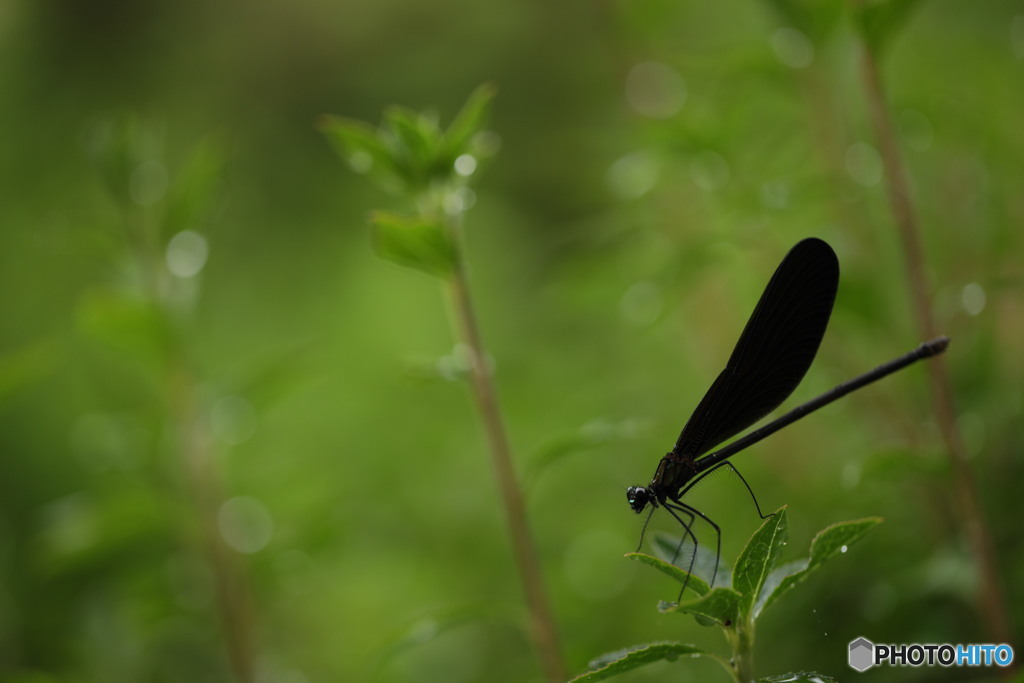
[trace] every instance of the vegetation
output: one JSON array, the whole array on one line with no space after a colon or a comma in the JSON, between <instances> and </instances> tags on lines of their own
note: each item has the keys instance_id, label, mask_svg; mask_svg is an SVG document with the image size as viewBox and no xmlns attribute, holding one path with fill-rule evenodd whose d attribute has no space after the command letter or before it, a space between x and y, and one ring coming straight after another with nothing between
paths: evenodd
<instances>
[{"instance_id":1,"label":"vegetation","mask_svg":"<svg viewBox=\"0 0 1024 683\"><path fill-rule=\"evenodd\" d=\"M618 680L726 680L809 671L820 680L849 678L846 645L858 635L884 642L1012 642L1024 629L1024 549L1016 523L1021 475L1021 290L1024 18L1017 3L823 2L440 3L14 3L2 9L0 204L0 419L5 465L0 481L0 681L524 681L623 674ZM774 266L794 242L813 234L834 245L843 268L836 308L814 367L788 405L794 405L941 332L953 339L942 365L921 364L851 396L738 455L735 462L772 516L762 524L735 476L711 476L687 497L722 526L723 572L711 588L701 553L680 606L658 605L678 592L673 519L655 514L648 547L633 555L642 522L627 509L625 486L645 483L724 361ZM921 668L872 672L878 680L960 681L961 670ZM836 554L844 555L776 603L783 590ZM811 547L805 567L787 549Z\"/></svg>"}]
</instances>

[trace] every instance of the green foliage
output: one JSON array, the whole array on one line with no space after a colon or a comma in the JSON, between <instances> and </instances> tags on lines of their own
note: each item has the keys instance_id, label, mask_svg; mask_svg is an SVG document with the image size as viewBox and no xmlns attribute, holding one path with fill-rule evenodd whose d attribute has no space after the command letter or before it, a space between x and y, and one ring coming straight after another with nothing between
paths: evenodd
<instances>
[{"instance_id":1,"label":"green foliage","mask_svg":"<svg viewBox=\"0 0 1024 683\"><path fill-rule=\"evenodd\" d=\"M400 107L386 109L382 124L376 129L362 122L335 116L321 116L319 127L339 154L355 171L366 173L381 188L412 200L418 210L414 216L406 217L390 212L378 211L371 214L375 249L380 258L439 277L450 276L460 257L455 231L461 215L467 207L465 196L460 191L475 172L480 160L494 152L483 130L495 91L491 85L482 85L474 91L446 131L441 130L436 115L430 112L419 113Z\"/></svg>"},{"instance_id":2,"label":"green foliage","mask_svg":"<svg viewBox=\"0 0 1024 683\"><path fill-rule=\"evenodd\" d=\"M758 683L836 683L836 678L813 672L798 672L769 676L758 679Z\"/></svg>"},{"instance_id":3,"label":"green foliage","mask_svg":"<svg viewBox=\"0 0 1024 683\"><path fill-rule=\"evenodd\" d=\"M854 4L855 19L854 23L871 51L877 55L884 55L895 38L909 20L914 11L921 4L921 0L876 0Z\"/></svg>"},{"instance_id":4,"label":"green foliage","mask_svg":"<svg viewBox=\"0 0 1024 683\"><path fill-rule=\"evenodd\" d=\"M215 138L208 138L190 147L180 160L169 153L164 126L137 116L106 118L94 127L90 141L90 156L111 197L122 212L129 231L137 233L133 238L135 242L153 239L163 244L175 234L184 230L199 230L217 207L222 190L226 154L222 144ZM146 215L145 220L138 218L140 212Z\"/></svg>"},{"instance_id":5,"label":"green foliage","mask_svg":"<svg viewBox=\"0 0 1024 683\"><path fill-rule=\"evenodd\" d=\"M76 303L75 322L83 338L106 347L147 371L151 378L159 376L185 347L190 313L199 289L195 279L207 261L207 239L200 234L220 204L225 163L224 148L210 137L185 150L179 157L171 158L163 126L134 116L107 119L94 128L89 152L119 213L112 233L126 237L111 260L117 263L120 277L109 276L106 282L81 292ZM184 258L189 261L186 272L173 266ZM185 246L173 246L175 238L185 235Z\"/></svg>"},{"instance_id":6,"label":"green foliage","mask_svg":"<svg viewBox=\"0 0 1024 683\"><path fill-rule=\"evenodd\" d=\"M131 189L135 175L144 164L163 157L165 134L163 128L136 115L130 115L117 118L106 118L95 126L90 141L89 152L100 177L104 181L106 188L123 208L134 204Z\"/></svg>"},{"instance_id":7,"label":"green foliage","mask_svg":"<svg viewBox=\"0 0 1024 683\"><path fill-rule=\"evenodd\" d=\"M373 229L374 245L376 252L380 257L398 264L438 276L445 277L451 274L456 264L457 254L455 244L445 226L440 220L427 217L407 218L390 212L378 211L372 214L370 220Z\"/></svg>"},{"instance_id":8,"label":"green foliage","mask_svg":"<svg viewBox=\"0 0 1024 683\"><path fill-rule=\"evenodd\" d=\"M845 13L849 12L850 22L860 34L870 50L878 56L883 56L908 22L917 8L922 4L921 0L865 0L861 2L846 2L842 0L765 0L782 23L799 30L815 43L820 45L833 36L841 25Z\"/></svg>"},{"instance_id":9,"label":"green foliage","mask_svg":"<svg viewBox=\"0 0 1024 683\"><path fill-rule=\"evenodd\" d=\"M156 368L162 368L166 362L175 337L172 323L156 302L124 292L108 289L99 289L82 295L78 310L77 322L79 329L85 337L109 346L128 358Z\"/></svg>"},{"instance_id":10,"label":"green foliage","mask_svg":"<svg viewBox=\"0 0 1024 683\"><path fill-rule=\"evenodd\" d=\"M122 561L128 561L141 551L166 551L156 539L171 536L169 527L175 511L164 498L153 496L147 491L132 491L127 489L94 496L84 494L72 495L53 502L46 508L36 541L32 548L31 557L37 571L47 578L71 578L85 574L102 572L105 566Z\"/></svg>"},{"instance_id":11,"label":"green foliage","mask_svg":"<svg viewBox=\"0 0 1024 683\"><path fill-rule=\"evenodd\" d=\"M699 595L696 599L675 604L663 604L660 610L666 613L676 612L690 614L702 625L718 624L732 648L732 655L725 666L738 683L750 679L749 666L756 622L765 607L773 603L828 560L846 552L849 546L883 520L877 517L834 524L819 532L812 541L809 557L778 567L778 561L788 540L787 508L783 506L765 520L748 541L735 562L730 585L710 587L709 581L659 558L633 552L626 556L663 572ZM605 655L591 663L592 671L574 680L599 680L667 657L673 651L664 644L654 644ZM816 676L821 680L831 680L816 674L798 673L761 680L810 680ZM660 540L656 543L664 550L672 546ZM710 654L694 647L693 655ZM599 673L602 678L583 678ZM700 565L705 568L708 562L702 561Z\"/></svg>"},{"instance_id":12,"label":"green foliage","mask_svg":"<svg viewBox=\"0 0 1024 683\"><path fill-rule=\"evenodd\" d=\"M716 624L725 627L732 625L739 617L744 595L734 589L726 587L716 587L706 594L695 600L678 604L664 603L658 608L663 612L678 612L692 614L701 626Z\"/></svg>"},{"instance_id":13,"label":"green foliage","mask_svg":"<svg viewBox=\"0 0 1024 683\"><path fill-rule=\"evenodd\" d=\"M672 642L653 643L635 648L609 653L593 660L588 665L589 671L572 679L573 683L592 683L610 678L661 660L675 661L682 656L696 657L701 656L715 656L696 646Z\"/></svg>"},{"instance_id":14,"label":"green foliage","mask_svg":"<svg viewBox=\"0 0 1024 683\"><path fill-rule=\"evenodd\" d=\"M759 529L754 533L736 562L733 577L733 585L744 596L740 608L744 616L750 614L754 602L760 594L768 575L776 565L783 548L788 539L788 523L785 506L767 518Z\"/></svg>"},{"instance_id":15,"label":"green foliage","mask_svg":"<svg viewBox=\"0 0 1024 683\"><path fill-rule=\"evenodd\" d=\"M386 110L381 125L375 129L366 123L338 116L326 115L320 118L318 125L338 153L355 171L368 174L382 188L403 196L428 194L440 187L444 188L461 185L465 176L456 170L455 163L461 155L469 155L478 161L493 153L493 146L488 143L483 131L495 92L493 86L485 84L475 90L445 132L440 129L436 114L429 112L417 112L401 107L392 107Z\"/></svg>"},{"instance_id":16,"label":"green foliage","mask_svg":"<svg viewBox=\"0 0 1024 683\"><path fill-rule=\"evenodd\" d=\"M164 223L169 233L187 229L195 230L201 228L220 205L223 189L226 159L226 153L220 140L211 138L202 141L193 147L176 172L174 181L169 188Z\"/></svg>"},{"instance_id":17,"label":"green foliage","mask_svg":"<svg viewBox=\"0 0 1024 683\"><path fill-rule=\"evenodd\" d=\"M846 552L852 544L882 521L878 516L842 523L834 524L820 531L812 541L809 558L788 563L771 571L764 581L762 589L754 606L753 617L757 618L765 607L771 605L794 586L805 579L826 561Z\"/></svg>"},{"instance_id":18,"label":"green foliage","mask_svg":"<svg viewBox=\"0 0 1024 683\"><path fill-rule=\"evenodd\" d=\"M783 23L799 30L814 41L821 41L827 38L836 28L839 24L845 7L848 3L844 0L766 0L767 4L773 9Z\"/></svg>"},{"instance_id":19,"label":"green foliage","mask_svg":"<svg viewBox=\"0 0 1024 683\"><path fill-rule=\"evenodd\" d=\"M699 596L707 595L711 589L706 581L695 574L689 575L689 581L686 580L688 575L686 571L662 559L642 553L626 553L627 557L652 567L679 581L686 584L687 589L691 590Z\"/></svg>"},{"instance_id":20,"label":"green foliage","mask_svg":"<svg viewBox=\"0 0 1024 683\"><path fill-rule=\"evenodd\" d=\"M874 144L859 80L858 10L847 0L776 0L788 16L742 0L603 3L598 15L561 3L296 2L276 3L108 3L4 2L0 158L0 426L5 464L0 482L0 681L230 681L212 574L200 561L184 476L174 455L161 360L182 351L197 374L194 396L224 494L261 500L274 523L270 543L259 552L227 554L250 574L255 680L517 682L538 679L509 550L462 383L467 358L451 339L436 281L377 260L364 219L375 208L421 218L420 198L382 199L367 175L352 174L311 122L320 111L366 120L374 141L385 103L435 106L445 144L479 153L477 171L437 195L473 188L478 201L460 230L520 472L530 484L527 506L566 652L581 669L588 655L635 643L672 639L726 654L717 629L653 610L658 598L676 600L681 583L619 555L634 549L640 521L624 504L622 487L647 478L722 364L773 268L797 239L816 234L837 247L843 274L829 330L794 405L916 344L900 245L886 212L886 188L853 179L850 145ZM1024 446L1021 355L1024 153L1022 129L1024 29L1019 3L921 3L885 31L882 76L908 167L941 331L956 335L945 362L956 385L957 416L995 539L1014 633L1024 633L1024 548L1017 540ZM758 445L736 460L760 498L791 503L790 542L754 604L755 614L771 600L769 622L758 620L757 672L815 671L851 679L841 633L894 634L908 642L986 642L989 621L975 612L979 576L951 512L950 469L933 421L923 366L859 393ZM782 600L770 585L808 576L813 521L852 519L883 514L885 530ZM754 527L749 506L719 502L747 494L726 476L710 478L693 493L725 532L716 590L733 586L728 570ZM685 82L686 100L671 118L653 120L633 107L630 71L640 61L660 62ZM167 273L166 246L182 229L200 232L210 243L208 267L188 280ZM812 40L815 59L806 69L779 68L774 40L781 26L794 26ZM713 680L715 664L697 660L634 670L635 680ZM499 611L504 619L468 617L453 629L423 617L466 603ZM224 396L249 409L247 439L225 441ZM497 82L502 96L473 116L465 96L484 78ZM662 549L653 534L673 521L656 514L643 552L669 561L679 537ZM407 381L406 365L427 358L437 382ZM502 140L500 164L486 162L497 138L470 121L489 118ZM413 633L374 670L380 654L412 627ZM717 187L706 183L709 158L721 168ZM900 672L920 683L936 672L922 668ZM625 167L635 194L612 184ZM694 572L710 581L703 551ZM696 602L695 580L680 602Z\"/></svg>"}]
</instances>

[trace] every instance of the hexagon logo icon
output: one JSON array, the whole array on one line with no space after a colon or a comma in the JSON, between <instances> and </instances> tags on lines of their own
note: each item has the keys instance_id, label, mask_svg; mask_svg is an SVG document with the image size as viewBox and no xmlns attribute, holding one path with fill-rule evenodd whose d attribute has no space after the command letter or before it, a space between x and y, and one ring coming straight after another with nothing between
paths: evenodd
<instances>
[{"instance_id":1,"label":"hexagon logo icon","mask_svg":"<svg viewBox=\"0 0 1024 683\"><path fill-rule=\"evenodd\" d=\"M873 666L873 656L874 644L865 638L860 637L849 643L849 666L859 672L862 672Z\"/></svg>"}]
</instances>

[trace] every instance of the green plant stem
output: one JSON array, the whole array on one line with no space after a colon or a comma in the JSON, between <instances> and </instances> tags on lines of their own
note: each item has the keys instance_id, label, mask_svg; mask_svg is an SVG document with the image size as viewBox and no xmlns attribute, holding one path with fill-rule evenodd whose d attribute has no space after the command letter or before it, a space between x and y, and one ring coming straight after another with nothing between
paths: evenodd
<instances>
[{"instance_id":1,"label":"green plant stem","mask_svg":"<svg viewBox=\"0 0 1024 683\"><path fill-rule=\"evenodd\" d=\"M732 650L732 655L728 668L736 683L754 683L753 666L754 626L751 620L744 620L730 627L722 628Z\"/></svg>"},{"instance_id":2,"label":"green plant stem","mask_svg":"<svg viewBox=\"0 0 1024 683\"><path fill-rule=\"evenodd\" d=\"M979 612L994 642L1012 642L995 552L989 529L979 504L976 484L963 438L957 423L953 392L945 357L940 355L927 362L932 390L933 407L952 469L954 496L964 532L972 549L980 580L978 603ZM926 276L919 224L911 198L906 172L884 96L877 59L863 39L861 45L861 66L863 86L871 120L879 146L885 174L890 209L901 239L916 322L922 338L928 339L938 335L930 300L931 289Z\"/></svg>"},{"instance_id":3,"label":"green plant stem","mask_svg":"<svg viewBox=\"0 0 1024 683\"><path fill-rule=\"evenodd\" d=\"M493 379L483 346L470 294L466 270L461 255L460 226L450 217L448 226L458 254L454 271L450 280L450 294L461 337L469 351L472 393L483 424L513 546L513 550L529 610L529 630L548 679L552 681L565 681L566 672L561 656L554 620L545 589L538 555L528 527L523 496L514 469L510 449Z\"/></svg>"},{"instance_id":4,"label":"green plant stem","mask_svg":"<svg viewBox=\"0 0 1024 683\"><path fill-rule=\"evenodd\" d=\"M255 678L252 629L253 614L251 595L246 574L232 550L226 546L217 526L217 506L224 498L222 486L213 463L212 440L199 406L198 383L179 338L175 337L168 355L163 381L169 423L174 433L174 443L183 473L187 494L191 500L199 532L199 552L213 576L215 602L223 634L227 661L237 683L252 683ZM144 286L151 301L156 302L166 320L172 323L174 316L166 296L168 274L163 266L160 253L144 214L135 221L136 229L129 232L140 234L132 242L135 259L143 266L145 278Z\"/></svg>"},{"instance_id":5,"label":"green plant stem","mask_svg":"<svg viewBox=\"0 0 1024 683\"><path fill-rule=\"evenodd\" d=\"M217 519L217 505L223 498L223 490L213 466L211 438L199 411L196 381L179 355L173 359L167 374L167 388L171 417L176 433L175 441L198 522L201 551L214 579L214 596L222 627L228 662L237 683L252 683L254 676L251 624L252 620L251 601L247 578L235 555L226 545L218 530Z\"/></svg>"},{"instance_id":6,"label":"green plant stem","mask_svg":"<svg viewBox=\"0 0 1024 683\"><path fill-rule=\"evenodd\" d=\"M723 657L709 653L703 656L713 659L719 663L723 668L732 678L735 683L739 683L740 679L738 677L736 669L731 662Z\"/></svg>"}]
</instances>

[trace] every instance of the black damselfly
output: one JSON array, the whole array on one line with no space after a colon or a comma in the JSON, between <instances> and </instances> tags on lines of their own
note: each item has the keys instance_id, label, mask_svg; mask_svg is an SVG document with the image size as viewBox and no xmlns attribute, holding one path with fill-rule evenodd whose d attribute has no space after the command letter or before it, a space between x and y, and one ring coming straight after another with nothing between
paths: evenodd
<instances>
[{"instance_id":1,"label":"black damselfly","mask_svg":"<svg viewBox=\"0 0 1024 683\"><path fill-rule=\"evenodd\" d=\"M649 503L652 507L641 532L640 544L654 508L664 507L685 529L676 556L687 538L695 544L688 571L692 573L698 541L692 527L698 516L715 530L717 541L715 565L710 584L715 584L721 547L721 531L718 525L699 510L681 500L702 479L723 466L732 469L746 487L761 518L765 517L749 484L728 458L793 422L851 392L918 361L945 351L950 340L943 336L924 343L912 351L836 387L716 451L708 451L761 419L780 405L797 387L813 361L827 326L838 287L839 269L837 257L829 245L818 238L807 238L795 245L777 268L740 337L727 364L693 412L672 450L661 459L650 485L628 487L627 500L638 515Z\"/></svg>"}]
</instances>

